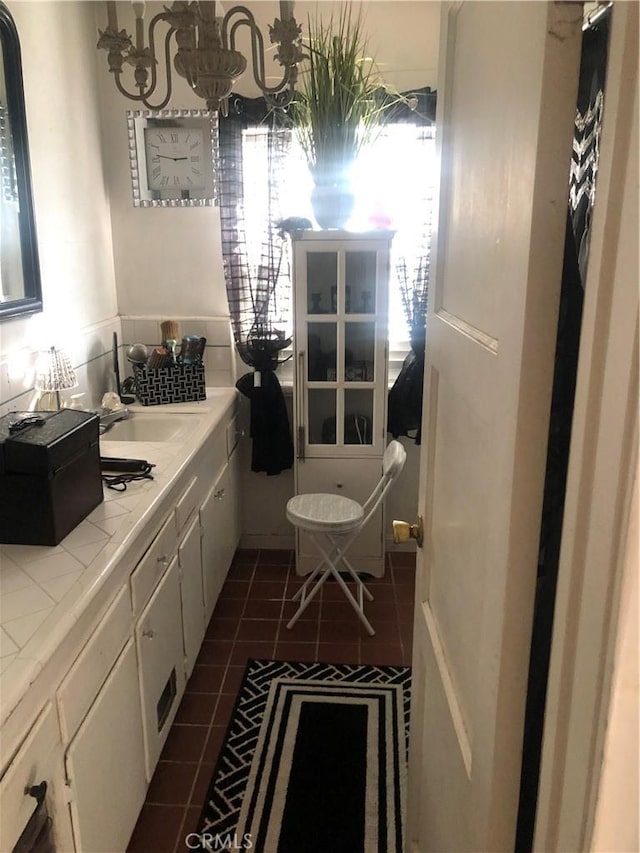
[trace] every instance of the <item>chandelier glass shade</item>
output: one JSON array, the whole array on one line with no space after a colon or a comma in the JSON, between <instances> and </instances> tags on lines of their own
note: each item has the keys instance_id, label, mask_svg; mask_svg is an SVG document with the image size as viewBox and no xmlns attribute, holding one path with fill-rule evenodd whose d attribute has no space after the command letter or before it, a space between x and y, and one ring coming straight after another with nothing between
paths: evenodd
<instances>
[{"instance_id":1,"label":"chandelier glass shade","mask_svg":"<svg viewBox=\"0 0 640 853\"><path fill-rule=\"evenodd\" d=\"M136 20L135 40L125 29L118 29L116 2L107 2L107 27L99 33L98 48L107 50L109 71L114 75L115 84L120 93L152 110L160 110L168 104L172 93L172 53L174 71L186 80L193 91L205 101L208 109L226 111L227 100L237 79L246 71L247 60L236 48L237 33L241 27L249 28L254 81L271 104L283 106L290 102L297 82L298 64L304 58L301 41L301 30L292 14L293 2L280 2L280 15L269 28L270 42L277 46L274 57L281 67L281 79L273 85L268 85L265 70L265 50L264 39L250 10L243 6L231 7L221 19L216 17L215 2L176 0L150 19L145 39L145 2L132 2ZM126 65L133 67L133 91L126 90L122 77ZM161 23L166 26L163 49L157 50L156 29ZM157 95L159 77L158 66L164 64L164 96ZM154 104L151 100L160 97Z\"/></svg>"}]
</instances>

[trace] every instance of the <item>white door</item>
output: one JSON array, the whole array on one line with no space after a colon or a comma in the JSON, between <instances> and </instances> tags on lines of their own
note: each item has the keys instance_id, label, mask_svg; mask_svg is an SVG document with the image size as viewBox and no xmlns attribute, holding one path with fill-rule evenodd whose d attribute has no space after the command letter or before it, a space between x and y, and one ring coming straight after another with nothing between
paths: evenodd
<instances>
[{"instance_id":1,"label":"white door","mask_svg":"<svg viewBox=\"0 0 640 853\"><path fill-rule=\"evenodd\" d=\"M518 802L524 713L566 211L569 167L579 61L581 4L530 2L468 2L443 6L437 130L441 156L441 185L436 249L427 330L420 509L425 524L425 541L417 562L407 848L414 851L513 851Z\"/></svg>"}]
</instances>

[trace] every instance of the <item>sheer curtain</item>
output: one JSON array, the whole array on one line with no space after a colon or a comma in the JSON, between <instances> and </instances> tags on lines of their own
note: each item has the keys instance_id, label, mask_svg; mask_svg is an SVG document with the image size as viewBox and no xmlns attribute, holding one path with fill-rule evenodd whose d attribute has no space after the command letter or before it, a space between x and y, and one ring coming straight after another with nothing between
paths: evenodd
<instances>
[{"instance_id":1,"label":"sheer curtain","mask_svg":"<svg viewBox=\"0 0 640 853\"><path fill-rule=\"evenodd\" d=\"M409 338L410 348L388 397L388 430L394 437L405 436L413 438L418 445L421 441L422 393L426 336L426 322L431 264L431 246L436 178L434 131L432 127L413 128L414 156L412 160L412 173L406 177L408 186L407 199L411 199L411 208L398 223L392 250L397 300L399 298ZM393 310L393 294L391 300Z\"/></svg>"},{"instance_id":2,"label":"sheer curtain","mask_svg":"<svg viewBox=\"0 0 640 853\"><path fill-rule=\"evenodd\" d=\"M281 218L280 189L290 147L290 134L276 125L274 115L269 115L264 101L235 98L230 105L229 115L219 123L220 157L219 198L223 261L228 301L236 347L242 360L253 369L238 380L237 387L251 402L252 470L274 475L293 465L293 446L284 397L275 372L282 359L282 353L291 343L290 317L291 281L290 248L276 225ZM257 225L259 238L255 238L256 222L252 215L253 207L262 213ZM257 183L255 179L257 173L262 179ZM249 240L247 232L251 229L253 233Z\"/></svg>"}]
</instances>

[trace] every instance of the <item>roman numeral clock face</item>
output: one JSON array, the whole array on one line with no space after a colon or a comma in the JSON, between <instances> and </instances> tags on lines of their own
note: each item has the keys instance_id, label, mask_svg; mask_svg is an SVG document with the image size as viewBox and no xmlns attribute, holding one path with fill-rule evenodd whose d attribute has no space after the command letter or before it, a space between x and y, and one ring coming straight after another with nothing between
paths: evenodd
<instances>
[{"instance_id":1,"label":"roman numeral clock face","mask_svg":"<svg viewBox=\"0 0 640 853\"><path fill-rule=\"evenodd\" d=\"M204 157L204 134L201 129L193 128L161 127L145 127L144 132L147 167L148 188L153 191L171 190L190 191L202 190L205 186L204 170L206 161Z\"/></svg>"}]
</instances>

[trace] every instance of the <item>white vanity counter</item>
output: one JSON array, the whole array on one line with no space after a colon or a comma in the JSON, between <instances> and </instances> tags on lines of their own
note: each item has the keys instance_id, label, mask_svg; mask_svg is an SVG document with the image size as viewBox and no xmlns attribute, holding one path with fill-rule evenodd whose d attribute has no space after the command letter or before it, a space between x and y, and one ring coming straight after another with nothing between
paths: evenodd
<instances>
[{"instance_id":1,"label":"white vanity counter","mask_svg":"<svg viewBox=\"0 0 640 853\"><path fill-rule=\"evenodd\" d=\"M225 419L232 417L238 392L233 388L208 388L206 401L154 407L131 406L131 411L161 415L166 412L180 412L194 419L185 434L175 441L109 441L109 431L100 439L101 455L145 459L154 464L152 480L133 481L124 492L104 488L104 501L56 547L0 545L0 626L2 671L0 675L0 771L4 770L27 731L48 700L120 589L127 584L130 574L145 553L163 521L175 505L184 486L184 475L200 448Z\"/></svg>"}]
</instances>

